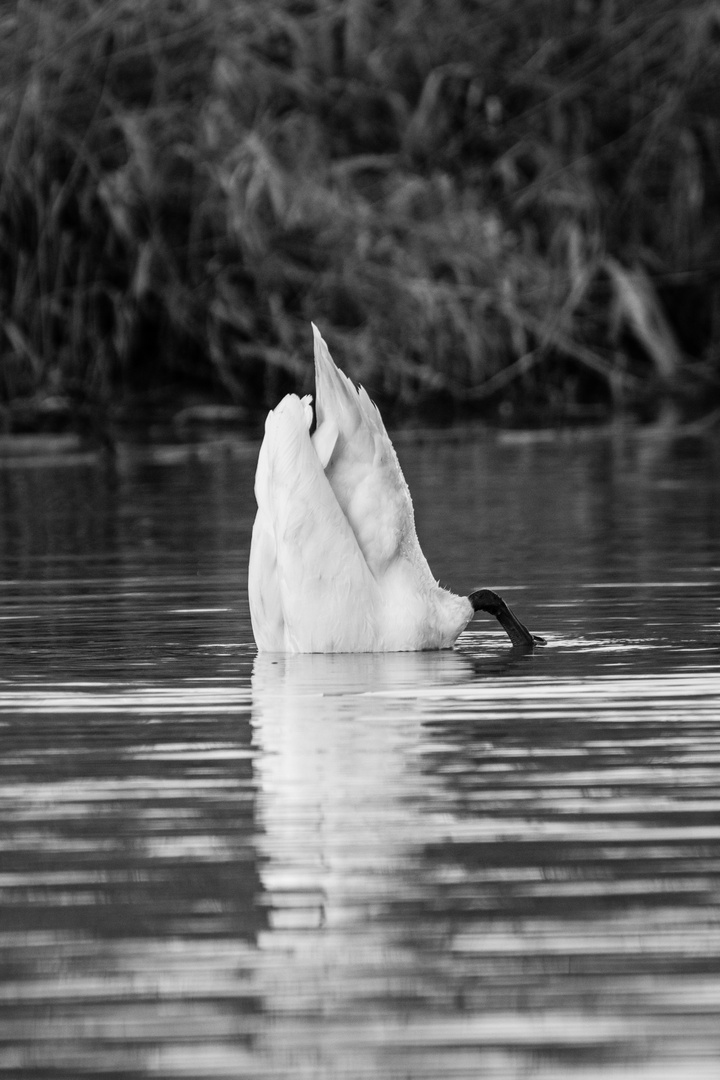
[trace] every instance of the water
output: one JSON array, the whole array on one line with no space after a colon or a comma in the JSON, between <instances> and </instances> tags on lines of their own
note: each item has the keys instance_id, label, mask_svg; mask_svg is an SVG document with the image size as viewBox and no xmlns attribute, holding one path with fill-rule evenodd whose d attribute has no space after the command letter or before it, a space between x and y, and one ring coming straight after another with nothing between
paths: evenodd
<instances>
[{"instance_id":1,"label":"water","mask_svg":"<svg viewBox=\"0 0 720 1080\"><path fill-rule=\"evenodd\" d=\"M123 452L116 472L84 457L4 461L0 475L0 1075L11 1078L238 1078L337 1080L716 1078L720 1062L720 452L710 443L619 435L589 440L400 443L399 450L414 497L421 540L435 572L452 588L496 587L549 645L530 656L515 653L492 620L476 621L453 653L341 657L255 657L244 578L251 521L254 451L229 447Z\"/></svg>"}]
</instances>

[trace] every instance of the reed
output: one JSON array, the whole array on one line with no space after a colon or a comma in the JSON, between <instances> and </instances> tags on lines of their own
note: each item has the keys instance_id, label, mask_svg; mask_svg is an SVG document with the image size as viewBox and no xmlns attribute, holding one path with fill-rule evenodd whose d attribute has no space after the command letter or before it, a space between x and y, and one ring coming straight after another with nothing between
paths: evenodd
<instances>
[{"instance_id":1,"label":"reed","mask_svg":"<svg viewBox=\"0 0 720 1080\"><path fill-rule=\"evenodd\" d=\"M350 372L397 411L444 399L453 408L511 419L573 419L624 407L645 413L667 395L698 409L719 393L720 89L720 15L714 2L494 0L62 0L50 5L23 0L0 15L0 398L8 427L89 408L120 417L143 401L175 407L191 399L231 401L257 411L286 389L310 387L308 320L316 320Z\"/></svg>"}]
</instances>

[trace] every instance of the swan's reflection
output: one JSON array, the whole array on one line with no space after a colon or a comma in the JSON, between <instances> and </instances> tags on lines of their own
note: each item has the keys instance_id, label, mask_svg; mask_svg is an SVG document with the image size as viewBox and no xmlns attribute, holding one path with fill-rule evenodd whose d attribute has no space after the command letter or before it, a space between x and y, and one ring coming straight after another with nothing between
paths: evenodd
<instances>
[{"instance_id":1,"label":"swan's reflection","mask_svg":"<svg viewBox=\"0 0 720 1080\"><path fill-rule=\"evenodd\" d=\"M478 678L473 658L450 650L445 652L312 655L259 654L255 661L252 678L252 718L258 791L257 810L260 832L262 879L270 909L270 925L325 925L339 912L348 897L356 894L360 869L370 877L381 863L387 874L408 861L418 844L418 804L427 805L433 780L420 765L424 723L430 713L443 712L442 687L451 690ZM386 877L372 888L393 889Z\"/></svg>"},{"instance_id":2,"label":"swan's reflection","mask_svg":"<svg viewBox=\"0 0 720 1080\"><path fill-rule=\"evenodd\" d=\"M256 744L258 853L268 929L260 935L259 991L266 1011L273 1016L272 1037L260 1049L278 1069L313 1065L313 1075L346 1075L348 1052L356 1066L375 1076L376 1055L392 1010L369 1002L368 993L389 978L388 971L414 986L421 960L413 947L399 941L395 924L389 915L393 901L408 895L408 877L420 881L422 857L418 809L432 782L422 771L417 752L421 737L419 706L423 689L472 679L472 665L455 653L449 653L407 654L258 656L253 673L253 738ZM296 1044L300 1022L304 1025L303 1047ZM382 692L406 688L415 692L397 695Z\"/></svg>"},{"instance_id":3,"label":"swan's reflection","mask_svg":"<svg viewBox=\"0 0 720 1080\"><path fill-rule=\"evenodd\" d=\"M370 873L382 863L389 869L402 859L410 839L416 832L412 794L428 781L414 767L419 725L417 704L424 688L455 684L473 677L471 664L454 652L330 655L259 654L252 675L252 717L259 788L257 811L261 833L263 882L271 908L271 925L319 925L331 920L349 881L361 867Z\"/></svg>"}]
</instances>

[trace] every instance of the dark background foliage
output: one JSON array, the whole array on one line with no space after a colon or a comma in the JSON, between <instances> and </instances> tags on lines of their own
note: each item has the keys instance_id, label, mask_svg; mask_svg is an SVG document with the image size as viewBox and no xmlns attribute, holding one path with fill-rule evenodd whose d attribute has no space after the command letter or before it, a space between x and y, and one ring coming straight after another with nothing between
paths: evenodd
<instances>
[{"instance_id":1,"label":"dark background foliage","mask_svg":"<svg viewBox=\"0 0 720 1080\"><path fill-rule=\"evenodd\" d=\"M601 417L618 408L648 416L668 399L695 413L709 410L720 396L720 9L715 2L600 0L186 0L25 0L0 6L0 397L6 430L76 418L89 409L115 419L206 403L233 404L253 418L285 390L312 388L310 319L317 322L342 365L397 417L418 410L437 417L480 414L510 422L553 422Z\"/></svg>"}]
</instances>

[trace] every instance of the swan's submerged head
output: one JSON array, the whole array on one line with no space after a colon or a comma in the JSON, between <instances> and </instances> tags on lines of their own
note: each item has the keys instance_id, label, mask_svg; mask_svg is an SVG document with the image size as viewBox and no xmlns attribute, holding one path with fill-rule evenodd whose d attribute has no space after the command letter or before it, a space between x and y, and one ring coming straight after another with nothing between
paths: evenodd
<instances>
[{"instance_id":1,"label":"swan's submerged head","mask_svg":"<svg viewBox=\"0 0 720 1080\"><path fill-rule=\"evenodd\" d=\"M483 611L495 616L508 635L513 645L533 648L536 644L545 644L544 639L532 634L511 610L502 598L496 593L488 589L482 589L473 592L468 597L474 611Z\"/></svg>"}]
</instances>

